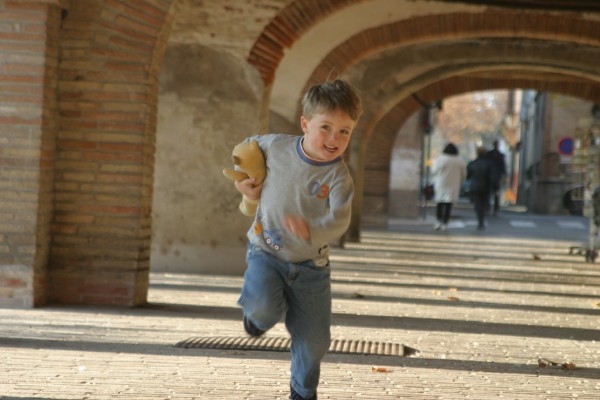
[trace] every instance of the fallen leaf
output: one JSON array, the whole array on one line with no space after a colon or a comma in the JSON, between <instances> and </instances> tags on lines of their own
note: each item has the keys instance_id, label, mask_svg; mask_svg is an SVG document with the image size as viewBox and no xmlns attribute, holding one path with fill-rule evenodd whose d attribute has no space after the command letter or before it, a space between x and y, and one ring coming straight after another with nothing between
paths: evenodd
<instances>
[{"instance_id":1,"label":"fallen leaf","mask_svg":"<svg viewBox=\"0 0 600 400\"><path fill-rule=\"evenodd\" d=\"M375 372L388 373L393 371L389 369L384 367L372 367L372 372Z\"/></svg>"},{"instance_id":2,"label":"fallen leaf","mask_svg":"<svg viewBox=\"0 0 600 400\"><path fill-rule=\"evenodd\" d=\"M442 295L442 292L440 291L433 291L431 292L435 295L440 296Z\"/></svg>"},{"instance_id":3,"label":"fallen leaf","mask_svg":"<svg viewBox=\"0 0 600 400\"><path fill-rule=\"evenodd\" d=\"M459 290L457 289L458 288L452 287L448 289L448 290L452 292L456 292Z\"/></svg>"},{"instance_id":4,"label":"fallen leaf","mask_svg":"<svg viewBox=\"0 0 600 400\"><path fill-rule=\"evenodd\" d=\"M574 363L566 362L568 363L563 363L562 366L565 369L569 370L573 370L577 368L575 364Z\"/></svg>"},{"instance_id":5,"label":"fallen leaf","mask_svg":"<svg viewBox=\"0 0 600 400\"><path fill-rule=\"evenodd\" d=\"M541 257L537 256L539 255L534 254L532 255L534 260L541 260Z\"/></svg>"},{"instance_id":6,"label":"fallen leaf","mask_svg":"<svg viewBox=\"0 0 600 400\"><path fill-rule=\"evenodd\" d=\"M549 366L558 365L558 364L552 361L545 358L538 358L538 366L542 368L545 368Z\"/></svg>"},{"instance_id":7,"label":"fallen leaf","mask_svg":"<svg viewBox=\"0 0 600 400\"><path fill-rule=\"evenodd\" d=\"M552 366L560 366L564 369L571 370L577 369L577 367L574 363L568 362L562 363L560 364L554 361L552 361L546 358L538 358L538 366L541 368L546 368Z\"/></svg>"},{"instance_id":8,"label":"fallen leaf","mask_svg":"<svg viewBox=\"0 0 600 400\"><path fill-rule=\"evenodd\" d=\"M600 302L593 305L597 308L600 308Z\"/></svg>"},{"instance_id":9,"label":"fallen leaf","mask_svg":"<svg viewBox=\"0 0 600 400\"><path fill-rule=\"evenodd\" d=\"M453 301L459 301L459 298L453 296L449 296L448 299L448 300Z\"/></svg>"}]
</instances>

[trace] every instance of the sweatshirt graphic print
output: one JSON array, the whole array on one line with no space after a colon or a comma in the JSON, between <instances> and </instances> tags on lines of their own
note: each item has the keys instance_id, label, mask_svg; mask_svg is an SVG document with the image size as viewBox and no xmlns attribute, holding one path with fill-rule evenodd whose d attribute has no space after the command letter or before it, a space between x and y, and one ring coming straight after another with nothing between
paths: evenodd
<instances>
[{"instance_id":1,"label":"sweatshirt graphic print","mask_svg":"<svg viewBox=\"0 0 600 400\"><path fill-rule=\"evenodd\" d=\"M320 266L320 261L328 259L329 252L328 243L342 236L349 226L353 193L353 182L347 166L341 158L328 162L318 162L307 157L302 150L302 136L275 134L252 136L246 141L257 140L265 156L267 167L267 174L263 187L258 209L254 222L248 233L250 243L276 255L280 259L290 262L313 260ZM290 232L283 226L284 216L291 214L299 215L307 221L310 231L310 240L303 240Z\"/></svg>"}]
</instances>

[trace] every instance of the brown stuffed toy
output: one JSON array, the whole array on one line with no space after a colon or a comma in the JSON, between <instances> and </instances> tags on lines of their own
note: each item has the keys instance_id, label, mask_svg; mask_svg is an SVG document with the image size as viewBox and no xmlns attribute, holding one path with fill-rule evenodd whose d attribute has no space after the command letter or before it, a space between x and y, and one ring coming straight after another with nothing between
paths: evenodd
<instances>
[{"instance_id":1,"label":"brown stuffed toy","mask_svg":"<svg viewBox=\"0 0 600 400\"><path fill-rule=\"evenodd\" d=\"M266 176L266 165L264 156L259 146L257 141L241 142L233 148L232 161L236 165L236 169L223 169L224 175L230 179L237 181L241 181L248 178L255 178L255 185L262 184ZM244 195L239 206L240 211L247 216L255 216L259 200L251 200Z\"/></svg>"}]
</instances>

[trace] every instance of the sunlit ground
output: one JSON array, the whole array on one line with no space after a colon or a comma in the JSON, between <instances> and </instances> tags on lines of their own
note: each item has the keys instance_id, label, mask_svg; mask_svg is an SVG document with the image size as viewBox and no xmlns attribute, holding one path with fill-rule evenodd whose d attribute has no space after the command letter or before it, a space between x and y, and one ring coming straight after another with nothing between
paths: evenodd
<instances>
[{"instance_id":1,"label":"sunlit ground","mask_svg":"<svg viewBox=\"0 0 600 400\"><path fill-rule=\"evenodd\" d=\"M569 247L586 240L588 234L584 219L567 217L546 218L505 212L495 219L490 219L488 229L480 234L467 223L472 217L469 209L457 210L454 221L463 223L444 232L434 231L429 220L410 224L397 220L384 229L366 228L359 243L346 243L345 249L332 248L332 339L372 341L400 344L419 350L413 357L330 354L323 360L319 399L494 399L596 399L600 389L600 273L599 264L586 263L582 255L569 255ZM31 310L2 310L0 329L0 394L12 399L149 399L286 399L289 392L289 353L209 349L183 349L173 346L179 341L195 337L246 337L241 324L241 312L236 304L242 283L242 275L230 276L162 273L152 272L148 306L134 309L54 306ZM267 333L267 337L288 337L282 321ZM513 224L509 221L530 221L533 225ZM540 359L557 363L540 367ZM562 365L574 365L576 369L566 369Z\"/></svg>"}]
</instances>

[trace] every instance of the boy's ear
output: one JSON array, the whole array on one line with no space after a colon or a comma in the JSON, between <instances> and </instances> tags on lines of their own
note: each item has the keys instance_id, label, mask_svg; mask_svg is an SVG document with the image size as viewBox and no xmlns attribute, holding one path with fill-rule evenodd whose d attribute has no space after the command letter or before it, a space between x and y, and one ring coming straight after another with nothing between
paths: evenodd
<instances>
[{"instance_id":1,"label":"boy's ear","mask_svg":"<svg viewBox=\"0 0 600 400\"><path fill-rule=\"evenodd\" d=\"M303 116L301 116L300 119L300 125L303 132L306 133L308 128L307 125L308 124L308 120Z\"/></svg>"}]
</instances>

